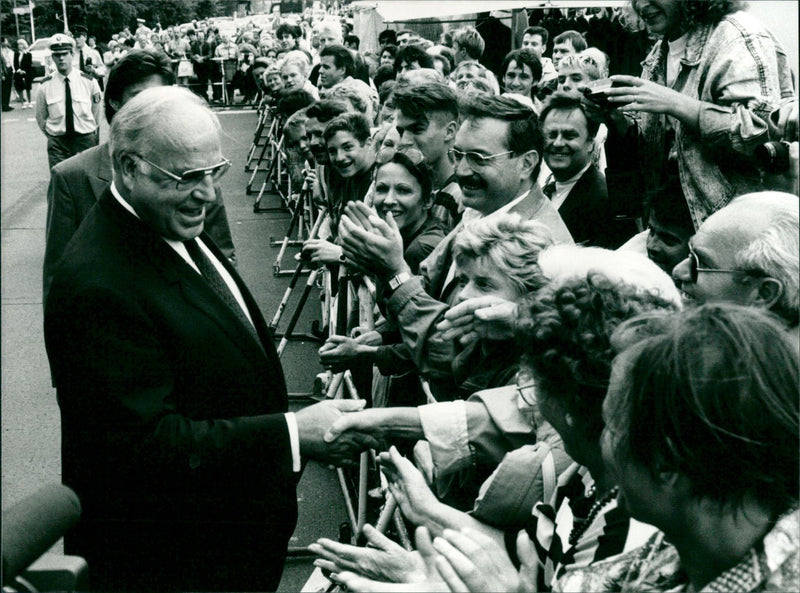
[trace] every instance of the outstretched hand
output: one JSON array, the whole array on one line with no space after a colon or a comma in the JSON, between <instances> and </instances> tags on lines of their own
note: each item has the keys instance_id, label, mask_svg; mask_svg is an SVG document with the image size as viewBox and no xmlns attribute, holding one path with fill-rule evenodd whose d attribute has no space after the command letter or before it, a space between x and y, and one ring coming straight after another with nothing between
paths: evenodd
<instances>
[{"instance_id":1,"label":"outstretched hand","mask_svg":"<svg viewBox=\"0 0 800 593\"><path fill-rule=\"evenodd\" d=\"M344 544L325 538L320 539L309 547L309 551L322 557L314 562L315 566L334 574L346 571L351 571L368 578L399 583L409 583L425 580L425 566L418 552L408 552L401 546L384 535L367 523L364 527L363 532L367 540L367 547L362 547Z\"/></svg>"},{"instance_id":2,"label":"outstretched hand","mask_svg":"<svg viewBox=\"0 0 800 593\"><path fill-rule=\"evenodd\" d=\"M309 457L321 462L339 466L356 464L360 453L366 450L379 447L379 442L366 433L355 432L349 433L333 442L324 440L325 433L338 420L362 409L366 404L365 400L328 400L307 407L295 413L298 428L301 456Z\"/></svg>"},{"instance_id":3,"label":"outstretched hand","mask_svg":"<svg viewBox=\"0 0 800 593\"><path fill-rule=\"evenodd\" d=\"M339 225L339 235L345 257L380 279L386 280L404 271L408 271L408 267L403 258L403 241L400 231L391 214L387 214L385 221L378 216L376 212L360 202L351 202L346 206Z\"/></svg>"},{"instance_id":4,"label":"outstretched hand","mask_svg":"<svg viewBox=\"0 0 800 593\"><path fill-rule=\"evenodd\" d=\"M445 530L441 536L434 539L433 546L440 556L436 558L436 566L441 577L448 585L451 591L468 591L472 592L495 591L537 591L537 582L538 560L535 549L523 530L517 540L517 547L522 567L519 574L504 549L493 539L473 529L464 528L460 531Z\"/></svg>"},{"instance_id":5,"label":"outstretched hand","mask_svg":"<svg viewBox=\"0 0 800 593\"><path fill-rule=\"evenodd\" d=\"M428 530L424 526L416 529L415 538L417 549L421 559L424 563L424 576L423 580L412 582L403 582L389 583L372 580L351 572L343 572L332 576L332 580L346 586L349 590L361 592L393 593L398 592L443 592L452 591L439 575L437 564L438 553L433 547Z\"/></svg>"},{"instance_id":6,"label":"outstretched hand","mask_svg":"<svg viewBox=\"0 0 800 593\"><path fill-rule=\"evenodd\" d=\"M513 328L517 313L517 304L495 296L485 296L466 300L453 307L445 313L444 318L436 327L437 331L443 332L442 338L446 340L458 340L461 345L465 346L479 339L498 340L505 340L513 337Z\"/></svg>"},{"instance_id":7,"label":"outstretched hand","mask_svg":"<svg viewBox=\"0 0 800 593\"><path fill-rule=\"evenodd\" d=\"M400 455L396 447L392 446L389 451L380 454L380 461L382 470L389 481L389 488L404 516L417 525L424 525L431 514L429 510L440 503L430 488L423 474L415 467L411 461Z\"/></svg>"}]
</instances>

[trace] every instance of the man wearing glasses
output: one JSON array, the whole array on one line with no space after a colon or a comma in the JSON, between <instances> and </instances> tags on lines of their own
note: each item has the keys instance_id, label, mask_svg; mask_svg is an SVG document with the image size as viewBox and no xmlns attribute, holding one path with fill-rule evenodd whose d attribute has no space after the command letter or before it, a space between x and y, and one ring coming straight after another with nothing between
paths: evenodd
<instances>
[{"instance_id":1,"label":"man wearing glasses","mask_svg":"<svg viewBox=\"0 0 800 593\"><path fill-rule=\"evenodd\" d=\"M515 213L526 219L539 221L549 228L555 243L572 243L571 235L558 213L535 182L539 171L542 140L538 119L533 110L508 97L475 95L462 108L462 122L450 152L465 207L462 220L420 266L420 276L412 276L402 256L402 241L398 230L371 218L363 205L352 204L347 207L339 228L345 256L374 273L383 287L379 297L385 301L388 314L396 324L418 370L429 381L437 399L451 399L453 390L451 364L453 353L452 340L442 340L435 327L458 294L452 250L453 240L463 224L500 213Z\"/></svg>"},{"instance_id":2,"label":"man wearing glasses","mask_svg":"<svg viewBox=\"0 0 800 593\"><path fill-rule=\"evenodd\" d=\"M778 192L762 192L740 196L705 220L690 240L688 257L676 265L672 274L687 301L699 304L716 301L723 301L766 308L781 317L792 332L797 333L800 310L798 287L800 276L798 233L799 208L797 195Z\"/></svg>"},{"instance_id":3,"label":"man wearing glasses","mask_svg":"<svg viewBox=\"0 0 800 593\"><path fill-rule=\"evenodd\" d=\"M145 90L125 104L113 119L109 141L114 180L71 241L54 276L45 308L45 340L62 418L62 479L80 496L82 520L65 538L65 552L83 556L92 568L92 589L107 591L264 591L277 589L297 513L295 486L305 458L313 457L332 464L350 460L361 447L323 445L324 430L345 411L363 407L352 402L324 402L288 414L286 385L269 329L242 279L204 231L207 206L215 201L215 184L231 165L221 154L219 121L203 101L184 88L162 86Z\"/></svg>"},{"instance_id":4,"label":"man wearing glasses","mask_svg":"<svg viewBox=\"0 0 800 593\"><path fill-rule=\"evenodd\" d=\"M43 303L45 302L54 271L69 241L78 229L82 221L111 183L112 173L108 142L86 150L59 163L52 169L47 198L48 210L46 229L46 245L43 266ZM115 114L123 104L148 87L174 85L175 79L171 63L166 55L155 50L131 50L110 71L103 100L106 120L111 123ZM235 265L236 258L226 211L219 186L215 186L216 200L208 205L206 211L205 229L226 257Z\"/></svg>"}]
</instances>

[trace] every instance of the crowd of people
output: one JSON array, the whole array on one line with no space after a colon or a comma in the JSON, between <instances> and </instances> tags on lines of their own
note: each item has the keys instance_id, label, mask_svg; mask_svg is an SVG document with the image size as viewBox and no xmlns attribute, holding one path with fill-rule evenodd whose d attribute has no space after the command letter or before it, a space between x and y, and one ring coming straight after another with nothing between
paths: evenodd
<instances>
[{"instance_id":1,"label":"crowd of people","mask_svg":"<svg viewBox=\"0 0 800 593\"><path fill-rule=\"evenodd\" d=\"M433 43L406 29L381 31L377 53L359 53L359 39L338 21L324 20L311 27L280 21L271 36L249 28L217 41L213 28L138 32L130 50L107 54L103 106L111 128L109 141L53 165L49 195L45 267L45 340L62 416L63 481L80 496L84 517L65 540L65 551L87 557L96 590L275 590L298 511L294 488L306 459L344 465L375 448L390 494L415 532L416 549L410 552L370 525L364 526L365 547L323 538L309 547L330 579L355 591L791 591L800 588L800 394L800 267L797 94L784 50L772 34L735 0L632 0L623 20L646 30L655 40L639 76L613 74L612 59L578 31L560 28L552 40L543 18L523 31L521 48L509 51L495 72L481 62L487 42L474 26L455 28ZM325 271L325 295L347 302L359 283L372 288L366 321L351 310L328 320L330 336L318 351L322 365L335 373L349 370L362 390L362 401L328 400L288 414L285 383L270 331L237 269L218 181L232 163L221 154L219 122L207 103L219 97L207 64L215 59L237 61L229 82L278 121L290 168L324 221L303 245L300 260ZM52 42L56 71L41 126L54 139L73 108L51 120L79 45L58 34ZM98 83L82 68L91 103Z\"/></svg>"}]
</instances>

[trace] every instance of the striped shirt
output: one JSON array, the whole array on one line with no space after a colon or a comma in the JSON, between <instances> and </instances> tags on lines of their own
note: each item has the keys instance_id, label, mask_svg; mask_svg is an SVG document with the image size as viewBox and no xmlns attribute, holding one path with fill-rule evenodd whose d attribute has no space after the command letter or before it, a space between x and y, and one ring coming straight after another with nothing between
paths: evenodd
<instances>
[{"instance_id":1,"label":"striped shirt","mask_svg":"<svg viewBox=\"0 0 800 593\"><path fill-rule=\"evenodd\" d=\"M530 520L525 530L536 548L543 570L539 570L538 590L550 590L554 582L570 570L587 566L600 560L615 557L641 546L656 532L656 528L633 520L613 499L602 508L574 546L568 543L575 517L586 518L594 502L594 497L588 496L595 482L585 467L574 463L559 476L556 488L550 501L537 503L533 508ZM516 532L506 532L505 539L508 552L515 565L520 566L516 551Z\"/></svg>"},{"instance_id":2,"label":"striped shirt","mask_svg":"<svg viewBox=\"0 0 800 593\"><path fill-rule=\"evenodd\" d=\"M460 222L464 208L462 191L456 180L456 176L454 173L444 184L442 188L434 190L433 194L434 200L430 212L431 216L439 221L446 234L448 233Z\"/></svg>"}]
</instances>

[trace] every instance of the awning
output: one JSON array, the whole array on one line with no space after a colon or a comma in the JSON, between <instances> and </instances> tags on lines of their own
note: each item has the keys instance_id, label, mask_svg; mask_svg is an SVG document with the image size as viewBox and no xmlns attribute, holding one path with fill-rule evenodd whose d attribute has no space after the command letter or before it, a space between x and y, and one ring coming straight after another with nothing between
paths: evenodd
<instances>
[{"instance_id":1,"label":"awning","mask_svg":"<svg viewBox=\"0 0 800 593\"><path fill-rule=\"evenodd\" d=\"M470 0L448 1L408 0L388 0L380 1L358 0L351 3L350 7L357 11L375 9L384 22L404 22L429 18L444 19L490 11L509 11L514 9L611 7L625 5L628 0Z\"/></svg>"}]
</instances>

